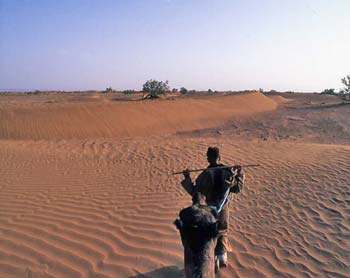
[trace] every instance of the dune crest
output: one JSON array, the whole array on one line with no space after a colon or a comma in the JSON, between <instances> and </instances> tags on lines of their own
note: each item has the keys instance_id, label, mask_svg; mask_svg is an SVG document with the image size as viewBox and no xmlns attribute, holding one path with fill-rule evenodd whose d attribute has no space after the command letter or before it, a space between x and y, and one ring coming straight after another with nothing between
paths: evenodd
<instances>
[{"instance_id":1,"label":"dune crest","mask_svg":"<svg viewBox=\"0 0 350 278\"><path fill-rule=\"evenodd\" d=\"M269 95L268 97L273 100L278 104L282 104L283 103L288 102L288 99L285 98L279 95Z\"/></svg>"},{"instance_id":2,"label":"dune crest","mask_svg":"<svg viewBox=\"0 0 350 278\"><path fill-rule=\"evenodd\" d=\"M0 108L0 139L31 139L35 140L46 139L60 139L110 137L121 138L137 136L147 136L156 134L173 133L213 127L224 123L235 116L249 116L259 113L271 111L277 108L277 103L259 92L253 92L244 94L183 99L124 102L103 101L99 102L87 102L83 96L80 100L65 104L52 102L23 106L17 105L4 106Z\"/></svg>"}]
</instances>

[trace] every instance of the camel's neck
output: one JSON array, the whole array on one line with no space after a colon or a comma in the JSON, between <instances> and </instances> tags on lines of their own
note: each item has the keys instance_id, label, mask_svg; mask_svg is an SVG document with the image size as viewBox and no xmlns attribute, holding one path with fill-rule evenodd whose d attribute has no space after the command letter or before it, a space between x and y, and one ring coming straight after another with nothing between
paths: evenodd
<instances>
[{"instance_id":1,"label":"camel's neck","mask_svg":"<svg viewBox=\"0 0 350 278\"><path fill-rule=\"evenodd\" d=\"M206 243L200 251L194 252L188 247L185 247L185 268L186 278L215 278L215 256L214 254L215 250L216 240L213 239Z\"/></svg>"}]
</instances>

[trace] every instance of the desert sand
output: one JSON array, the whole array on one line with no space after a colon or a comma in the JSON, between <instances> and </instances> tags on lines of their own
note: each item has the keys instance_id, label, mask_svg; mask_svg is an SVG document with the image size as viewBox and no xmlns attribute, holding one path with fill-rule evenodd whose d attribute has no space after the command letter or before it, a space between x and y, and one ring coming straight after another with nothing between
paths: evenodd
<instances>
[{"instance_id":1,"label":"desert sand","mask_svg":"<svg viewBox=\"0 0 350 278\"><path fill-rule=\"evenodd\" d=\"M234 278L315 277L350 278L350 105L332 96L293 94L277 94L269 96L254 92L242 94L223 94L141 101L129 99L118 99L115 95L87 94L0 95L0 277L108 278L155 277L174 278L183 276L183 250L179 234L173 223L180 210L191 204L191 199L180 186L181 176L172 176L172 172L188 168L206 167L205 153L208 146L219 146L223 164L260 163L261 167L246 169L246 183L242 193L234 196L231 205L230 239L233 250L229 255L229 267L221 271L219 277Z\"/></svg>"}]
</instances>

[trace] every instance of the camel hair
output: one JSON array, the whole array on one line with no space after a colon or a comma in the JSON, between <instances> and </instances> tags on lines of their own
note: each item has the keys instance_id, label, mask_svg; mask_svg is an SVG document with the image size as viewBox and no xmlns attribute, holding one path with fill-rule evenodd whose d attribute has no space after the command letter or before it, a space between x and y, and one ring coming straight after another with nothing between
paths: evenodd
<instances>
[{"instance_id":1,"label":"camel hair","mask_svg":"<svg viewBox=\"0 0 350 278\"><path fill-rule=\"evenodd\" d=\"M184 255L185 277L188 278L214 278L216 270L215 265L215 249L217 241L218 229L219 223L217 219L217 212L216 208L208 206L205 201L205 197L200 193L196 193L193 197L193 202L192 206L182 209L179 214L179 218L175 220L174 224L180 232L182 243L184 247Z\"/></svg>"}]
</instances>

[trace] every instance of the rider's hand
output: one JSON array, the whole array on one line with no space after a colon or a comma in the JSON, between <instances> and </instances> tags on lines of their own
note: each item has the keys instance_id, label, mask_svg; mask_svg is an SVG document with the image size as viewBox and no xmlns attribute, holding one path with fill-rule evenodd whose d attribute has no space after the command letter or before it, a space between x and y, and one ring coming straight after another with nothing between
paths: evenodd
<instances>
[{"instance_id":1,"label":"rider's hand","mask_svg":"<svg viewBox=\"0 0 350 278\"><path fill-rule=\"evenodd\" d=\"M232 168L233 171L237 171L237 173L240 173L242 169L242 166L240 165L234 165Z\"/></svg>"},{"instance_id":2,"label":"rider's hand","mask_svg":"<svg viewBox=\"0 0 350 278\"><path fill-rule=\"evenodd\" d=\"M235 178L242 177L243 175L242 166L240 165L234 165L236 166L232 166L234 167L232 168L235 173Z\"/></svg>"},{"instance_id":3,"label":"rider's hand","mask_svg":"<svg viewBox=\"0 0 350 278\"><path fill-rule=\"evenodd\" d=\"M242 166L240 165L236 165L233 167L234 173L234 181L233 185L231 189L231 192L236 193L236 194L241 192L242 190L244 179L244 174L242 170Z\"/></svg>"},{"instance_id":4,"label":"rider's hand","mask_svg":"<svg viewBox=\"0 0 350 278\"><path fill-rule=\"evenodd\" d=\"M184 169L186 170L182 170L184 171L182 172L185 178L185 179L190 178L190 174L189 169Z\"/></svg>"}]
</instances>

